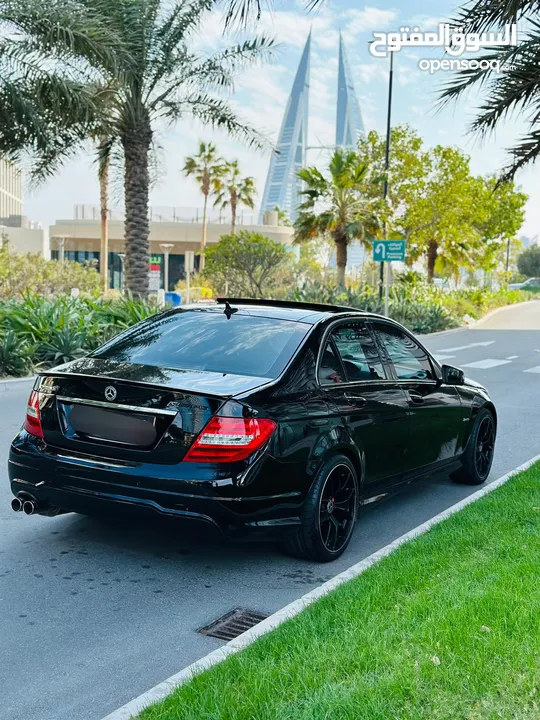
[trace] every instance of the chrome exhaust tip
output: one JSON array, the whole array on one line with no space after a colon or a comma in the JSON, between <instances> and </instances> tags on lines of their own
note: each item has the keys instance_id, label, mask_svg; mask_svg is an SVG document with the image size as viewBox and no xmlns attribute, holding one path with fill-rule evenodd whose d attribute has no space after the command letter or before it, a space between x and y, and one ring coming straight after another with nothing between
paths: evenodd
<instances>
[{"instance_id":1,"label":"chrome exhaust tip","mask_svg":"<svg viewBox=\"0 0 540 720\"><path fill-rule=\"evenodd\" d=\"M25 501L24 501L22 506L23 512L27 515L33 515L37 510L37 504L32 500L27 500Z\"/></svg>"},{"instance_id":2,"label":"chrome exhaust tip","mask_svg":"<svg viewBox=\"0 0 540 720\"><path fill-rule=\"evenodd\" d=\"M16 497L12 499L11 504L11 509L15 512L19 512L23 510L23 501L20 497Z\"/></svg>"}]
</instances>

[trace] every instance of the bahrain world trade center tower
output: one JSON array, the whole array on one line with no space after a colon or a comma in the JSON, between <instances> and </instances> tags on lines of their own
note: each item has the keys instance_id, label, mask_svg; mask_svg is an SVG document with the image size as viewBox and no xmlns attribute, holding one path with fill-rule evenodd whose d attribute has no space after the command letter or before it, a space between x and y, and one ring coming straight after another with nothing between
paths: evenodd
<instances>
[{"instance_id":1,"label":"bahrain world trade center tower","mask_svg":"<svg viewBox=\"0 0 540 720\"><path fill-rule=\"evenodd\" d=\"M308 139L308 113L310 70L311 32L306 42L295 77L284 115L277 144L270 161L261 210L261 223L265 211L272 210L277 206L286 213L292 221L296 218L298 205L301 201L301 182L297 175L299 169L305 165ZM335 147L355 148L359 138L364 132L363 122L341 34L340 33L338 74Z\"/></svg>"}]
</instances>

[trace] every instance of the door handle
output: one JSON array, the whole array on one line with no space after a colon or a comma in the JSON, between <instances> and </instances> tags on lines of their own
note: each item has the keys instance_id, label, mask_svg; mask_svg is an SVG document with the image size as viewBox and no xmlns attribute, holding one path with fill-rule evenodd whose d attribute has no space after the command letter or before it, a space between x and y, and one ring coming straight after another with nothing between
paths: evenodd
<instances>
[{"instance_id":1,"label":"door handle","mask_svg":"<svg viewBox=\"0 0 540 720\"><path fill-rule=\"evenodd\" d=\"M412 402L416 404L420 405L424 404L425 400L425 398L421 395L414 393L410 392L409 395Z\"/></svg>"},{"instance_id":2,"label":"door handle","mask_svg":"<svg viewBox=\"0 0 540 720\"><path fill-rule=\"evenodd\" d=\"M345 393L345 397L348 401L352 401L356 403L363 404L365 404L367 401L365 397L351 393Z\"/></svg>"}]
</instances>

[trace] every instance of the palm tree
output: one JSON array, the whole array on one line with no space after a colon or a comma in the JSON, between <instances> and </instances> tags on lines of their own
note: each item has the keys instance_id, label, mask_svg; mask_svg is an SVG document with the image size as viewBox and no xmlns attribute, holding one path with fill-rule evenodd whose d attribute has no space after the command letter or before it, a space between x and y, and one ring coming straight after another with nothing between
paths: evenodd
<instances>
[{"instance_id":1,"label":"palm tree","mask_svg":"<svg viewBox=\"0 0 540 720\"><path fill-rule=\"evenodd\" d=\"M361 161L354 151L343 149L336 149L333 153L328 167L329 173L328 177L324 175L315 167L302 168L298 175L305 185L302 194L306 197L299 207L299 214L294 224L294 242L300 243L324 236L331 236L336 246L336 253L338 284L344 287L347 258L347 248L351 241L357 239L365 244L377 231L380 224L373 200L368 197L366 191L371 181L369 167Z\"/></svg>"},{"instance_id":2,"label":"palm tree","mask_svg":"<svg viewBox=\"0 0 540 720\"><path fill-rule=\"evenodd\" d=\"M97 57L94 48L87 54L80 50L74 55L70 34L57 31L63 37L66 48L65 75L78 61L88 68L91 80L85 87L93 98L106 97L107 102L100 116L93 118L93 127L121 145L124 159L125 247L126 289L136 296L147 296L148 290L149 225L148 210L149 186L149 157L156 121L173 123L189 115L211 126L224 129L231 135L245 139L250 144L261 144L262 140L255 130L241 121L228 103L211 92L232 89L235 76L240 70L270 56L274 42L264 35L232 45L207 57L192 49L191 44L205 14L215 6L212 0L67 0L65 4L69 14L84 23L90 16L114 38ZM2 0L11 7L18 28L29 40L40 35L40 22L28 23L27 3ZM51 64L51 72L58 73L58 68ZM52 0L53 4L63 5L59 0ZM48 3L41 15L49 11Z\"/></svg>"},{"instance_id":3,"label":"palm tree","mask_svg":"<svg viewBox=\"0 0 540 720\"><path fill-rule=\"evenodd\" d=\"M216 145L199 141L199 150L196 155L187 157L184 164L183 171L186 176L194 176L199 185L204 198L203 213L203 221L200 260L200 271L204 270L207 230L207 205L209 196L213 192L218 192L220 178L223 176L225 168L224 160L217 155Z\"/></svg>"},{"instance_id":4,"label":"palm tree","mask_svg":"<svg viewBox=\"0 0 540 720\"><path fill-rule=\"evenodd\" d=\"M239 161L235 160L226 163L222 178L218 180L217 188L218 192L214 205L223 208L230 206L231 212L231 235L235 233L238 206L244 205L252 209L255 207L254 198L256 191L254 180L251 176L242 177L238 162Z\"/></svg>"},{"instance_id":5,"label":"palm tree","mask_svg":"<svg viewBox=\"0 0 540 720\"><path fill-rule=\"evenodd\" d=\"M503 179L511 179L519 169L535 161L540 155L540 117L537 110L540 96L540 76L538 69L540 62L540 7L535 0L475 0L464 5L452 22L463 27L467 32L482 32L486 30L501 30L507 24L519 22L524 29L520 31L518 46L496 48L478 58L480 66L482 60L497 61L502 69L501 73L484 62L487 67L460 71L441 90L440 103L443 105L460 97L469 89L476 86L484 95L477 114L470 127L471 131L484 137L515 112L527 119L528 130L509 150L509 160L503 172Z\"/></svg>"}]
</instances>

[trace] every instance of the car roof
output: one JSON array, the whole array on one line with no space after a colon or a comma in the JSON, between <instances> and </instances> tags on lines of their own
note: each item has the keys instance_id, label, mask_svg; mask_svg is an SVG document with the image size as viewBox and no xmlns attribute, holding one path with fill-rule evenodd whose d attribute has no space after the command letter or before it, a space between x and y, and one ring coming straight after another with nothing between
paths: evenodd
<instances>
[{"instance_id":1,"label":"car roof","mask_svg":"<svg viewBox=\"0 0 540 720\"><path fill-rule=\"evenodd\" d=\"M381 316L363 311L351 307L335 305L277 300L230 298L218 298L216 301L186 305L176 309L181 310L188 310L212 312L223 312L223 306L227 303L233 308L237 309L240 314L246 314L263 317L293 321L314 325L337 314L352 314L377 318Z\"/></svg>"}]
</instances>

